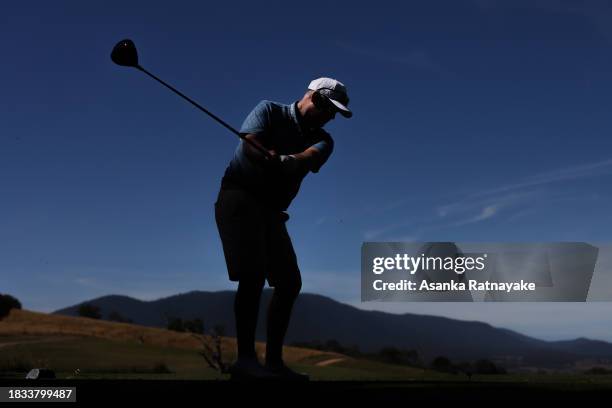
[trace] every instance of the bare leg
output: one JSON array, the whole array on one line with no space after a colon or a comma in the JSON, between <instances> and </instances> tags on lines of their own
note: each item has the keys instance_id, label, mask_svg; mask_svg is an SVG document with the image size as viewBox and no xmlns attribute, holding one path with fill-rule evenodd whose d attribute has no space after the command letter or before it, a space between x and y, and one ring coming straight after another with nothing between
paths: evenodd
<instances>
[{"instance_id":1,"label":"bare leg","mask_svg":"<svg viewBox=\"0 0 612 408\"><path fill-rule=\"evenodd\" d=\"M238 353L238 360L247 360L256 359L255 344L255 335L261 294L264 284L264 280L250 280L242 279L239 283L235 298L234 307L236 326Z\"/></svg>"},{"instance_id":2,"label":"bare leg","mask_svg":"<svg viewBox=\"0 0 612 408\"><path fill-rule=\"evenodd\" d=\"M285 336L288 328L293 306L300 290L300 285L290 288L276 287L273 294L268 308L267 325L267 336L266 359L266 364L271 365L275 365L282 364L282 348Z\"/></svg>"}]
</instances>

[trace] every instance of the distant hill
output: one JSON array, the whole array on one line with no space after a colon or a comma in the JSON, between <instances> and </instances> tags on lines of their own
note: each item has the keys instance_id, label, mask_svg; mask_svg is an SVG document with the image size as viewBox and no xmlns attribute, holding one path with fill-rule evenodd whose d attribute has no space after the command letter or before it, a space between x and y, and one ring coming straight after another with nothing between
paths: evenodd
<instances>
[{"instance_id":1,"label":"distant hill","mask_svg":"<svg viewBox=\"0 0 612 408\"><path fill-rule=\"evenodd\" d=\"M287 338L287 343L335 340L346 346L357 346L362 351L375 351L388 346L417 350L422 357L429 360L441 354L455 360L496 359L518 365L541 366L566 366L587 358L612 360L612 343L585 339L551 342L530 337L507 329L497 328L482 322L463 321L441 317L411 314L393 314L375 311L364 311L320 295L302 294L298 299ZM225 326L227 335L234 336L233 291L207 292L194 291L153 301L143 301L123 296L107 296L87 301L101 309L104 318L114 311L138 324L156 327L166 327L168 318L177 317L188 319L201 318L207 328L219 324ZM257 334L257 340L265 340L265 307L272 292L267 289L262 296L262 308ZM58 314L77 316L79 304L54 312Z\"/></svg>"},{"instance_id":2,"label":"distant hill","mask_svg":"<svg viewBox=\"0 0 612 408\"><path fill-rule=\"evenodd\" d=\"M0 382L15 379L22 379L30 369L43 365L53 369L59 379L100 380L197 380L199 385L201 380L223 380L229 377L208 366L201 355L205 343L212 347L212 339L205 336L131 324L105 321L97 319L42 313L13 309L10 314L0 320ZM299 371L309 373L314 380L353 381L441 381L458 380L455 375L405 365L391 364L366 358L358 358L337 353L297 347L285 347L283 356L285 361ZM235 360L236 344L234 337L223 337L221 343L223 361L230 363ZM258 356L263 360L266 345L258 341L256 348ZM205 392L202 396L208 400L210 396Z\"/></svg>"},{"instance_id":3,"label":"distant hill","mask_svg":"<svg viewBox=\"0 0 612 408\"><path fill-rule=\"evenodd\" d=\"M190 333L185 333L152 327L145 327L134 324L112 322L93 319L53 314L47 314L24 310L12 309L8 317L0 320L0 338L8 339L8 343L0 341L0 349L10 344L27 344L59 339L82 338L86 337L110 340L121 342L132 342L153 346L195 350L201 350L203 336ZM336 353L324 352L295 347L286 347L284 356L291 362L316 357L323 359L334 359L342 356ZM222 337L222 348L226 353L231 354L235 348L235 339L230 337ZM263 353L265 345L258 342L256 346L258 353Z\"/></svg>"}]
</instances>

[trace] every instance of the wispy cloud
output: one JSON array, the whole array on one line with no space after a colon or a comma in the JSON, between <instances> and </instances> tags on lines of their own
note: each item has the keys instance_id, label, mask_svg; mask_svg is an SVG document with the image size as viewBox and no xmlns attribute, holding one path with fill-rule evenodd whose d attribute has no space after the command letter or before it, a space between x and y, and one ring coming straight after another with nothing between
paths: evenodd
<instances>
[{"instance_id":1,"label":"wispy cloud","mask_svg":"<svg viewBox=\"0 0 612 408\"><path fill-rule=\"evenodd\" d=\"M532 201L544 197L544 192L539 188L547 185L612 174L612 159L572 166L536 174L517 182L504 185L494 188L475 192L457 201L437 207L437 212L440 217L446 217L454 213L463 212L476 208L482 208L482 215L499 212L491 210L484 211L488 208L495 207L498 211L502 208ZM555 201L566 199L576 199L572 193L554 197ZM491 218L490 217L475 217L476 221Z\"/></svg>"},{"instance_id":2,"label":"wispy cloud","mask_svg":"<svg viewBox=\"0 0 612 408\"><path fill-rule=\"evenodd\" d=\"M504 212L514 211L515 215L509 219L514 220L536 210L524 207L535 202L551 204L563 201L574 200L596 199L598 195L578 196L572 192L566 192L552 195L543 188L553 183L560 183L612 174L612 158L598 162L576 165L539 173L514 183L505 184L494 188L477 191L460 198L455 201L437 206L433 214L427 217L421 217L410 220L404 220L368 230L364 234L366 241L375 238L388 240L388 235L393 232L397 233L409 226L414 227L410 235L414 238L426 231L438 230L482 222L493 218Z\"/></svg>"},{"instance_id":3,"label":"wispy cloud","mask_svg":"<svg viewBox=\"0 0 612 408\"><path fill-rule=\"evenodd\" d=\"M496 215L501 207L501 205L489 205L482 209L481 213L467 219L458 221L451 224L453 226L459 226L468 224L482 221L491 218Z\"/></svg>"},{"instance_id":4,"label":"wispy cloud","mask_svg":"<svg viewBox=\"0 0 612 408\"><path fill-rule=\"evenodd\" d=\"M330 218L327 216L321 216L316 220L314 224L318 226L323 224Z\"/></svg>"},{"instance_id":5,"label":"wispy cloud","mask_svg":"<svg viewBox=\"0 0 612 408\"><path fill-rule=\"evenodd\" d=\"M537 212L537 209L533 208L527 208L514 213L506 220L512 222L513 222L528 216Z\"/></svg>"},{"instance_id":6,"label":"wispy cloud","mask_svg":"<svg viewBox=\"0 0 612 408\"><path fill-rule=\"evenodd\" d=\"M435 226L429 229L439 229L457 227L482 222L493 218L499 214L503 210L508 210L512 208L520 208L520 206L533 201L537 198L541 198L542 193L532 192L515 193L503 195L480 198L469 197L456 202L438 207L437 212L438 219L434 221Z\"/></svg>"},{"instance_id":7,"label":"wispy cloud","mask_svg":"<svg viewBox=\"0 0 612 408\"><path fill-rule=\"evenodd\" d=\"M491 194L487 196L480 193L475 193L467 196L456 201L439 206L436 209L437 215L441 218L451 217L452 215L478 212L486 214L492 214L481 219L485 219L489 218L502 208L518 204L522 202L531 201L537 198L538 192L513 192L508 194L495 195ZM489 211L485 209L490 208ZM496 210L493 212L492 208Z\"/></svg>"},{"instance_id":8,"label":"wispy cloud","mask_svg":"<svg viewBox=\"0 0 612 408\"><path fill-rule=\"evenodd\" d=\"M365 240L371 240L401 228L405 228L411 225L414 225L415 221L414 219L410 219L405 221L397 222L392 223L385 226L375 228L364 232L363 235Z\"/></svg>"},{"instance_id":9,"label":"wispy cloud","mask_svg":"<svg viewBox=\"0 0 612 408\"><path fill-rule=\"evenodd\" d=\"M608 159L602 161L557 169L552 171L540 173L513 184L509 184L492 189L481 191L473 195L475 196L482 196L523 189L530 187L534 187L566 181L612 174L612 159Z\"/></svg>"},{"instance_id":10,"label":"wispy cloud","mask_svg":"<svg viewBox=\"0 0 612 408\"><path fill-rule=\"evenodd\" d=\"M492 218L498 214L502 209L517 205L522 202L526 202L534 198L535 193L528 194L514 194L477 200L464 199L450 204L439 206L434 214L405 221L392 223L382 227L373 228L364 232L364 240L370 240L376 239L388 241L415 241L425 232L455 227L481 222ZM412 227L407 240L397 239L403 229Z\"/></svg>"}]
</instances>

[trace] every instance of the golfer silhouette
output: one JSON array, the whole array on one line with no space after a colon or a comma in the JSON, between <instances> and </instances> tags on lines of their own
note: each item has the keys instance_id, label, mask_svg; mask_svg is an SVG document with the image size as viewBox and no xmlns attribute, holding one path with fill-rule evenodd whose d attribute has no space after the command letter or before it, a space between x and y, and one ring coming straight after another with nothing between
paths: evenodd
<instances>
[{"instance_id":1,"label":"golfer silhouette","mask_svg":"<svg viewBox=\"0 0 612 408\"><path fill-rule=\"evenodd\" d=\"M234 304L238 350L237 360L230 370L233 379L272 379L309 380L307 375L294 372L283 362L282 349L294 304L302 285L301 276L293 246L285 224L289 217L286 211L299 189L303 178L310 172L316 173L331 155L334 143L331 136L321 128L339 113L347 118L353 115L347 106L349 101L345 85L331 78L318 78L310 83L306 92L300 100L288 105L269 101L261 101L248 115L239 132L267 152L268 157L249 144L241 140L223 176L215 207L215 217L222 244L230 280L239 282ZM268 309L265 367L258 361L255 350L255 334L261 294L266 280L274 289Z\"/></svg>"}]
</instances>

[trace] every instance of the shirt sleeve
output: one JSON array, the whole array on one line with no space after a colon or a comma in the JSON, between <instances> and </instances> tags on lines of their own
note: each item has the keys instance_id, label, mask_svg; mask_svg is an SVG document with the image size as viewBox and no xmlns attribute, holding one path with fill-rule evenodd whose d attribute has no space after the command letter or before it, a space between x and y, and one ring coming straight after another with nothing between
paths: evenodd
<instances>
[{"instance_id":1,"label":"shirt sleeve","mask_svg":"<svg viewBox=\"0 0 612 408\"><path fill-rule=\"evenodd\" d=\"M330 135L326 132L324 132L323 138L318 142L310 147L316 148L319 152L322 159L319 166L317 168L313 168L312 171L313 173L317 173L320 169L327 161L331 155L333 151L334 147L334 142Z\"/></svg>"},{"instance_id":2,"label":"shirt sleeve","mask_svg":"<svg viewBox=\"0 0 612 408\"><path fill-rule=\"evenodd\" d=\"M269 128L270 124L270 116L269 105L268 101L265 100L258 103L245 119L240 129L240 133L245 135L248 134L263 134L267 132Z\"/></svg>"}]
</instances>

